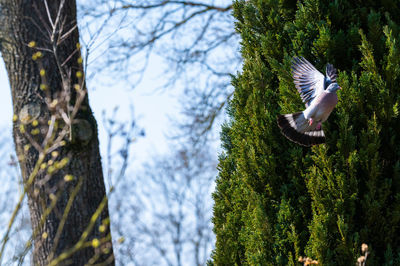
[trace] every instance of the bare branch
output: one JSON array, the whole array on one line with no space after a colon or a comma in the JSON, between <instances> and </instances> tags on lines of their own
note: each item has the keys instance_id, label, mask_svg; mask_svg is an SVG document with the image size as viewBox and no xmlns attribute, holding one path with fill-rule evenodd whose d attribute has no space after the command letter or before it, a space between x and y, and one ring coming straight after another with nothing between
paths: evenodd
<instances>
[{"instance_id":1,"label":"bare branch","mask_svg":"<svg viewBox=\"0 0 400 266\"><path fill-rule=\"evenodd\" d=\"M53 30L55 26L55 24L54 26L53 20L51 16L51 15L48 5L47 0L44 0L44 2L48 18L49 21L51 26L52 26Z\"/></svg>"},{"instance_id":2,"label":"bare branch","mask_svg":"<svg viewBox=\"0 0 400 266\"><path fill-rule=\"evenodd\" d=\"M170 4L175 4L185 6L200 7L204 7L209 10L216 10L220 12L224 12L228 11L232 9L232 5L231 4L224 7L223 7L212 5L207 4L199 2L181 1L170 1L166 0L168 1L163 1L158 4L148 5L136 5L132 4L128 5L124 5L120 8L123 9L149 9L161 7Z\"/></svg>"}]
</instances>

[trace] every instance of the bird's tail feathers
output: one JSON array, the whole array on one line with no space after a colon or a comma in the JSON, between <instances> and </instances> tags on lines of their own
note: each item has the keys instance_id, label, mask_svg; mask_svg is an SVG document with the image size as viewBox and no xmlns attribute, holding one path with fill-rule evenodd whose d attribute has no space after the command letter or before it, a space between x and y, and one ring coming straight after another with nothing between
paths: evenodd
<instances>
[{"instance_id":1,"label":"bird's tail feathers","mask_svg":"<svg viewBox=\"0 0 400 266\"><path fill-rule=\"evenodd\" d=\"M321 127L317 128L317 123L310 125L308 121L304 116L303 112L299 112L291 114L279 115L277 119L278 125L280 127L282 134L290 140L301 145L306 146L310 146L325 143L325 137L324 132Z\"/></svg>"}]
</instances>

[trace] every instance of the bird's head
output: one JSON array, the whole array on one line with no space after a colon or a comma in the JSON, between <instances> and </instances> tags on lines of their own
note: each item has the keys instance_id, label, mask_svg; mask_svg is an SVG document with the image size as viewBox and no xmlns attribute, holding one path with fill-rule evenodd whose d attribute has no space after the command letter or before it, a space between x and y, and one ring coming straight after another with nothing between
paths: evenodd
<instances>
[{"instance_id":1,"label":"bird's head","mask_svg":"<svg viewBox=\"0 0 400 266\"><path fill-rule=\"evenodd\" d=\"M331 92L335 92L339 89L341 89L341 87L335 82L336 83L332 83L327 87L326 91Z\"/></svg>"}]
</instances>

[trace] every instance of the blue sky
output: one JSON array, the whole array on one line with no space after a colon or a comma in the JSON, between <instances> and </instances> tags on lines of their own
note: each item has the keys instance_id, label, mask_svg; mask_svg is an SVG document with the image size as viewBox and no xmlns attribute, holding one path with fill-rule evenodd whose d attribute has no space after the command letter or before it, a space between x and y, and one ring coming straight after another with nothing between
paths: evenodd
<instances>
[{"instance_id":1,"label":"blue sky","mask_svg":"<svg viewBox=\"0 0 400 266\"><path fill-rule=\"evenodd\" d=\"M12 115L12 111L11 96L9 84L3 60L1 58L0 63L0 90L1 94L0 101L0 128L11 128ZM11 130L10 133L11 135Z\"/></svg>"}]
</instances>

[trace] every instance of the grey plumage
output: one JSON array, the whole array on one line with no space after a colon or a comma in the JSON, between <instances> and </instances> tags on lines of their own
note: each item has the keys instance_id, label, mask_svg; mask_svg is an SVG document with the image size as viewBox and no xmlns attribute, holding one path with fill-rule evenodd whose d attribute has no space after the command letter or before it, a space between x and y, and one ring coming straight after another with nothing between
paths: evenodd
<instances>
[{"instance_id":1,"label":"grey plumage","mask_svg":"<svg viewBox=\"0 0 400 266\"><path fill-rule=\"evenodd\" d=\"M321 128L316 130L316 126L309 126L308 122L305 118L303 112L297 112L297 113L282 115L278 116L278 124L282 131L282 134L286 136L290 140L301 145L305 146L309 146L317 144L325 143L325 136L324 132Z\"/></svg>"},{"instance_id":2,"label":"grey plumage","mask_svg":"<svg viewBox=\"0 0 400 266\"><path fill-rule=\"evenodd\" d=\"M337 103L337 98L336 91L340 88L336 81L336 70L331 64L327 64L326 69L326 77L322 74L310 63L305 58L299 57L294 57L292 63L292 73L295 85L306 108L303 112L299 112L291 114L279 115L277 121L283 135L292 141L304 146L310 146L323 143L325 142L325 135L322 129L322 123L327 119Z\"/></svg>"}]
</instances>

